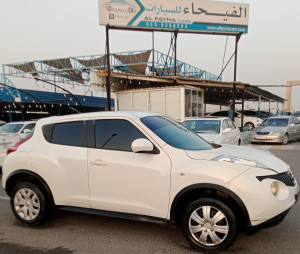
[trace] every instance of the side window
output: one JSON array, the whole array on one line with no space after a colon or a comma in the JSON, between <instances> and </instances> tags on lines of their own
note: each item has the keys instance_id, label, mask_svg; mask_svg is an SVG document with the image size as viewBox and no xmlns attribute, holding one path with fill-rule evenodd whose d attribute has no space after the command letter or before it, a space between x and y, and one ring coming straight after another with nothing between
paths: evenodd
<instances>
[{"instance_id":1,"label":"side window","mask_svg":"<svg viewBox=\"0 0 300 254\"><path fill-rule=\"evenodd\" d=\"M24 128L23 130L28 129L28 130L32 130L35 126L35 123L29 123L31 124L27 124Z\"/></svg>"},{"instance_id":2,"label":"side window","mask_svg":"<svg viewBox=\"0 0 300 254\"><path fill-rule=\"evenodd\" d=\"M135 126L128 121L124 120L119 120L116 119L112 120L95 120L95 130L96 148L110 150L127 151L132 152L131 145L134 140L141 138L146 138Z\"/></svg>"},{"instance_id":3,"label":"side window","mask_svg":"<svg viewBox=\"0 0 300 254\"><path fill-rule=\"evenodd\" d=\"M236 128L234 124L231 120L227 120L227 121L229 128L231 128L233 130Z\"/></svg>"},{"instance_id":4,"label":"side window","mask_svg":"<svg viewBox=\"0 0 300 254\"><path fill-rule=\"evenodd\" d=\"M295 124L294 118L291 118L290 120L290 124Z\"/></svg>"},{"instance_id":5,"label":"side window","mask_svg":"<svg viewBox=\"0 0 300 254\"><path fill-rule=\"evenodd\" d=\"M222 128L223 130L227 128L229 128L229 127L226 120L225 119L222 123Z\"/></svg>"},{"instance_id":6,"label":"side window","mask_svg":"<svg viewBox=\"0 0 300 254\"><path fill-rule=\"evenodd\" d=\"M298 118L294 118L295 124L298 125L300 124L300 122Z\"/></svg>"},{"instance_id":7,"label":"side window","mask_svg":"<svg viewBox=\"0 0 300 254\"><path fill-rule=\"evenodd\" d=\"M77 146L81 147L83 143L83 136L84 122L82 121L76 121L78 122L73 122L59 123L54 125L52 131L52 135L50 143L69 146ZM45 137L45 132L44 135Z\"/></svg>"}]
</instances>

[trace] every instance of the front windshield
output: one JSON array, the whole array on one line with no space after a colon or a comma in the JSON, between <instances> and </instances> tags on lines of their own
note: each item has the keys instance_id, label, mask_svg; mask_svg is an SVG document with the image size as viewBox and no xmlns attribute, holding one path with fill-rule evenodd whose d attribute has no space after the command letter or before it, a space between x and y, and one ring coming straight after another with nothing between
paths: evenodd
<instances>
[{"instance_id":1,"label":"front windshield","mask_svg":"<svg viewBox=\"0 0 300 254\"><path fill-rule=\"evenodd\" d=\"M285 118L287 119L281 118L270 118L266 120L261 124L261 126L276 127L284 127L288 126L289 119Z\"/></svg>"},{"instance_id":2,"label":"front windshield","mask_svg":"<svg viewBox=\"0 0 300 254\"><path fill-rule=\"evenodd\" d=\"M152 116L148 117L141 118L141 122L145 125L158 136L168 144L176 148L186 150L206 150L213 149L213 147L196 134L190 131L181 125L167 118L158 116Z\"/></svg>"},{"instance_id":3,"label":"front windshield","mask_svg":"<svg viewBox=\"0 0 300 254\"><path fill-rule=\"evenodd\" d=\"M182 124L188 129L194 132L199 133L220 134L220 120L196 120L192 121L187 121Z\"/></svg>"},{"instance_id":4,"label":"front windshield","mask_svg":"<svg viewBox=\"0 0 300 254\"><path fill-rule=\"evenodd\" d=\"M25 125L23 124L6 124L2 126L0 130L0 133L16 133Z\"/></svg>"}]
</instances>

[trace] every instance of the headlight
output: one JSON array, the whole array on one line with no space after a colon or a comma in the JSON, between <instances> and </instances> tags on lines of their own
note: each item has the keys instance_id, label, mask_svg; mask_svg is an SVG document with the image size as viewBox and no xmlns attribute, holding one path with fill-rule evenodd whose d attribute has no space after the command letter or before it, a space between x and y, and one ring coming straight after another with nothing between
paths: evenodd
<instances>
[{"instance_id":1,"label":"headlight","mask_svg":"<svg viewBox=\"0 0 300 254\"><path fill-rule=\"evenodd\" d=\"M255 135L257 133L254 131L250 131L250 135Z\"/></svg>"},{"instance_id":2,"label":"headlight","mask_svg":"<svg viewBox=\"0 0 300 254\"><path fill-rule=\"evenodd\" d=\"M275 132L271 132L270 135L274 135L277 136L283 134L283 131L273 131Z\"/></svg>"},{"instance_id":3,"label":"headlight","mask_svg":"<svg viewBox=\"0 0 300 254\"><path fill-rule=\"evenodd\" d=\"M248 160L236 157L230 156L221 156L214 158L213 161L232 162L230 163L240 164L248 166L257 167L266 169L270 169L267 166L257 161L252 160Z\"/></svg>"}]
</instances>

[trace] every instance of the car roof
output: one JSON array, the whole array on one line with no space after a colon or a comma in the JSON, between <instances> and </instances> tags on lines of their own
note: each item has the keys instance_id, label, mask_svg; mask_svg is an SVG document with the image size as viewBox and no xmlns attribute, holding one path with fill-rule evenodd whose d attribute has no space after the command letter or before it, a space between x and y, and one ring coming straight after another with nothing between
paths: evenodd
<instances>
[{"instance_id":1,"label":"car roof","mask_svg":"<svg viewBox=\"0 0 300 254\"><path fill-rule=\"evenodd\" d=\"M18 121L14 122L10 122L5 124L23 124L32 123L36 123L36 121Z\"/></svg>"},{"instance_id":2,"label":"car roof","mask_svg":"<svg viewBox=\"0 0 300 254\"><path fill-rule=\"evenodd\" d=\"M208 117L198 118L194 118L186 119L185 122L190 121L194 121L209 120L227 120L225 119L229 120L229 118L227 117L220 117L214 116L210 116Z\"/></svg>"},{"instance_id":3,"label":"car roof","mask_svg":"<svg viewBox=\"0 0 300 254\"><path fill-rule=\"evenodd\" d=\"M61 116L54 116L40 119L38 122L40 123L42 122L43 124L50 123L58 121L62 121L67 120L65 121L84 119L90 118L105 117L118 117L141 118L151 116L158 116L162 114L160 114L151 112L137 111L100 111L102 112L82 113L69 115Z\"/></svg>"}]
</instances>

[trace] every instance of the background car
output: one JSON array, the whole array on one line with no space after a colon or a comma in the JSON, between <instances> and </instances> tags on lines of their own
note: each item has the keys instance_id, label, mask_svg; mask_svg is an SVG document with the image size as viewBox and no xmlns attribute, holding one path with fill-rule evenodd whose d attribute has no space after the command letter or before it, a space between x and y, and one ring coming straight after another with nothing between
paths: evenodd
<instances>
[{"instance_id":1,"label":"background car","mask_svg":"<svg viewBox=\"0 0 300 254\"><path fill-rule=\"evenodd\" d=\"M194 132L201 137L207 141L211 143L218 144L225 144L240 145L241 141L240 136L240 131L230 119L226 118L198 118L196 119L192 119L186 120L183 124L185 127Z\"/></svg>"},{"instance_id":2,"label":"background car","mask_svg":"<svg viewBox=\"0 0 300 254\"><path fill-rule=\"evenodd\" d=\"M300 121L300 111L297 111L293 113L293 117L294 116L298 118Z\"/></svg>"},{"instance_id":3,"label":"background car","mask_svg":"<svg viewBox=\"0 0 300 254\"><path fill-rule=\"evenodd\" d=\"M260 118L254 117L250 116L252 117L247 116L244 114L243 122L246 127L250 130L262 123L262 121ZM234 122L238 128L242 127L241 124L242 114L236 111L235 113L235 117ZM206 116L228 117L228 111L218 111L209 114Z\"/></svg>"},{"instance_id":4,"label":"background car","mask_svg":"<svg viewBox=\"0 0 300 254\"><path fill-rule=\"evenodd\" d=\"M36 122L32 121L27 121L25 122L17 122L7 123L0 128L0 167L2 166L5 156L6 158L7 149L14 144L25 138L33 129L35 126Z\"/></svg>"},{"instance_id":5,"label":"background car","mask_svg":"<svg viewBox=\"0 0 300 254\"><path fill-rule=\"evenodd\" d=\"M260 111L259 117L258 115L258 111L252 110L244 110L244 115L248 117L255 117L259 118L263 120L267 119L269 117L274 116L271 112L265 111ZM242 114L242 111L237 111L241 114Z\"/></svg>"},{"instance_id":6,"label":"background car","mask_svg":"<svg viewBox=\"0 0 300 254\"><path fill-rule=\"evenodd\" d=\"M266 120L258 127L252 130L250 134L250 142L253 143L263 142L274 143L278 143L287 144L291 140L295 140L300 139L300 121L297 117L291 116L280 116L276 117L271 117Z\"/></svg>"}]
</instances>

